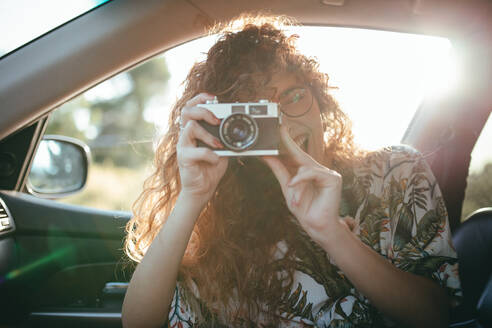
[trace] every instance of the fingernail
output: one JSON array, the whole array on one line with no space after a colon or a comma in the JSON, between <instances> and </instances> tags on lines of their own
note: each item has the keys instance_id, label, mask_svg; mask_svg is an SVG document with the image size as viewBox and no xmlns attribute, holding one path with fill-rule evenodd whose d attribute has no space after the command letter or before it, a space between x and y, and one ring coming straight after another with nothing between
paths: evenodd
<instances>
[{"instance_id":1,"label":"fingernail","mask_svg":"<svg viewBox=\"0 0 492 328\"><path fill-rule=\"evenodd\" d=\"M213 144L214 142L215 147L218 148L223 149L224 147L222 144L218 139L214 139Z\"/></svg>"}]
</instances>

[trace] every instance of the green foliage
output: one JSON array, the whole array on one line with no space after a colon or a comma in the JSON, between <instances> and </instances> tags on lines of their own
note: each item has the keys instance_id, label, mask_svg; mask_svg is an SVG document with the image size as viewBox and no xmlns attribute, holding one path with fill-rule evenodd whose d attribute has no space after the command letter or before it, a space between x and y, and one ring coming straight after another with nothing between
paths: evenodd
<instances>
[{"instance_id":1,"label":"green foliage","mask_svg":"<svg viewBox=\"0 0 492 328\"><path fill-rule=\"evenodd\" d=\"M457 262L457 259L455 258L444 256L428 256L415 259L407 258L401 261L400 268L405 271L411 272L418 275L427 277L432 278L437 268L439 268L446 263L453 264Z\"/></svg>"},{"instance_id":2,"label":"green foliage","mask_svg":"<svg viewBox=\"0 0 492 328\"><path fill-rule=\"evenodd\" d=\"M402 202L403 204L403 195L404 197L403 189L402 185L392 176L389 184L389 188L385 189L386 193L385 198L389 199L389 217L391 218L396 217L396 216L398 212L398 207Z\"/></svg>"},{"instance_id":3,"label":"green foliage","mask_svg":"<svg viewBox=\"0 0 492 328\"><path fill-rule=\"evenodd\" d=\"M393 249L397 251L402 250L405 246L412 238L412 231L414 220L414 214L411 209L411 208L408 204L404 204L401 208L399 212L399 217L395 232Z\"/></svg>"},{"instance_id":4,"label":"green foliage","mask_svg":"<svg viewBox=\"0 0 492 328\"><path fill-rule=\"evenodd\" d=\"M303 318L307 318L310 320L314 320L312 313L312 308L313 304L307 302L307 291L302 291L302 284L298 283L297 289L291 293L287 293L282 299L283 307L281 307L281 310L288 314L287 318L290 319L296 316L299 316Z\"/></svg>"},{"instance_id":5,"label":"green foliage","mask_svg":"<svg viewBox=\"0 0 492 328\"><path fill-rule=\"evenodd\" d=\"M443 218L438 216L436 210L432 209L425 213L425 214L419 222L417 226L417 235L416 239L417 239L422 249L425 249L435 236L438 232L438 230Z\"/></svg>"},{"instance_id":6,"label":"green foliage","mask_svg":"<svg viewBox=\"0 0 492 328\"><path fill-rule=\"evenodd\" d=\"M121 210L128 211L139 194L153 156L153 141L155 134L154 122L145 121L144 114L150 99L163 93L170 75L163 57L158 57L125 72L121 73L73 99L54 111L50 117L46 133L74 137L86 143L91 148L92 159L86 188L80 193L62 200L69 203L111 210ZM164 107L161 115L168 115Z\"/></svg>"},{"instance_id":7,"label":"green foliage","mask_svg":"<svg viewBox=\"0 0 492 328\"><path fill-rule=\"evenodd\" d=\"M387 215L384 210L381 199L373 194L369 194L363 208L361 212L361 224L360 239L365 243L370 246L375 250L379 252L380 250L380 235L382 227L382 221Z\"/></svg>"},{"instance_id":8,"label":"green foliage","mask_svg":"<svg viewBox=\"0 0 492 328\"><path fill-rule=\"evenodd\" d=\"M296 270L304 273L308 275L324 288L327 295L330 295L330 299L326 301L320 309L322 311L329 309L337 300L350 295L353 286L334 264L332 264L327 256L325 251L308 236L302 232L296 236L291 246L295 249L295 258L284 258L280 259L275 263L279 268L288 267L294 264ZM287 313L302 314L306 314L311 307L306 301L304 295L298 291L291 294L290 291L285 291L286 296L283 300L283 310Z\"/></svg>"},{"instance_id":9,"label":"green foliage","mask_svg":"<svg viewBox=\"0 0 492 328\"><path fill-rule=\"evenodd\" d=\"M46 133L63 135L74 137L87 143L91 149L93 159L95 163L107 163L108 161L117 166L137 168L149 161L152 156L152 141L155 134L155 128L153 122L147 122L144 118L144 111L149 100L154 96L164 92L169 75L164 58L157 58L140 65L127 72L123 72L63 105L53 113L50 118ZM163 108L163 116L167 114Z\"/></svg>"},{"instance_id":10,"label":"green foliage","mask_svg":"<svg viewBox=\"0 0 492 328\"><path fill-rule=\"evenodd\" d=\"M465 218L475 210L484 207L492 207L492 162L488 162L483 168L480 172L474 173L469 176L467 182L467 187L463 207L461 220L463 221Z\"/></svg>"}]
</instances>

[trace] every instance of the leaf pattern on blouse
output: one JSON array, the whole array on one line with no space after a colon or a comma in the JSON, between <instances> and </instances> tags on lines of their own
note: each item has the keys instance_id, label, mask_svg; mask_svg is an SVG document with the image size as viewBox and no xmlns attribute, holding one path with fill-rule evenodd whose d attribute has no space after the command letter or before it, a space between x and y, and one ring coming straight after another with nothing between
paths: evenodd
<instances>
[{"instance_id":1,"label":"leaf pattern on blouse","mask_svg":"<svg viewBox=\"0 0 492 328\"><path fill-rule=\"evenodd\" d=\"M396 146L373 152L357 165L351 168L336 166L343 178L342 197L340 207L340 216L354 218L356 223L354 232L362 241L400 269L432 279L445 288L450 296L459 299L461 294L457 265L456 253L452 245L446 208L437 183L424 158L412 148L407 146ZM272 262L280 269L286 265L294 265L296 270L294 283L291 290L285 290L279 314L286 319L282 326L287 327L309 326L314 327L394 327L393 323L370 304L366 297L358 292L340 270L332 263L323 249L311 240L301 229L296 239L288 242L286 246L295 250L295 258L279 258ZM196 311L200 313L206 320L216 320L213 326L219 326L216 318L198 301L184 301L177 287L169 317L168 327L198 327ZM264 327L269 325L260 321L245 325ZM200 304L191 310L190 303ZM193 298L193 294L189 292L187 298Z\"/></svg>"}]
</instances>

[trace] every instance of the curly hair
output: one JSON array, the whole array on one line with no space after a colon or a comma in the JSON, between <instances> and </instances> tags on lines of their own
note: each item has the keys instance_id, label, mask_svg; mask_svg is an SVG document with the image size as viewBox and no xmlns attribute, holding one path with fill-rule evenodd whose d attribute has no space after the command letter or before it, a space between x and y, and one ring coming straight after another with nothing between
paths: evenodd
<instances>
[{"instance_id":1,"label":"curly hair","mask_svg":"<svg viewBox=\"0 0 492 328\"><path fill-rule=\"evenodd\" d=\"M268 84L273 74L280 72L291 73L309 85L319 104L325 137L325 153L338 163L350 163L356 156L357 150L353 142L350 122L329 93L328 75L320 72L316 61L299 53L295 45L297 35L287 35L281 28L294 24L286 17L258 15L244 15L228 23L218 25L210 31L219 34L219 39L209 51L205 60L194 65L186 78L184 93L171 110L167 133L163 136L157 147L154 162L154 173L145 181L143 191L133 206L134 216L128 223L125 250L128 256L139 263L149 246L172 210L181 188L177 163L176 148L180 130L178 121L183 107L187 101L203 91L218 96L219 102L252 101L258 92ZM294 265L280 268L285 274L279 275L280 269L274 264L280 241L294 241L300 229L288 210L278 183L269 169L260 161L254 158L230 159L228 168L214 195L200 215L194 228L179 271L179 278L186 286L197 285L201 302L217 313L227 310L225 315L229 323L244 318L252 321L262 311L275 320L274 315L280 309L281 287L290 286L293 282ZM285 257L295 257L295 247L287 247ZM232 309L230 304L239 304Z\"/></svg>"}]
</instances>

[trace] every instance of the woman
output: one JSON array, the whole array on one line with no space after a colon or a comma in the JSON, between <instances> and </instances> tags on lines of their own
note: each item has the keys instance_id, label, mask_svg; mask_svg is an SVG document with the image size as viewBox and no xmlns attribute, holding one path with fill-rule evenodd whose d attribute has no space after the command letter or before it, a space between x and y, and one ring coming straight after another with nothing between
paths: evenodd
<instances>
[{"instance_id":1,"label":"woman","mask_svg":"<svg viewBox=\"0 0 492 328\"><path fill-rule=\"evenodd\" d=\"M459 294L455 253L451 245L446 210L436 182L421 156L411 149L391 148L372 153L359 151L353 144L349 121L329 94L328 76L319 72L315 61L300 54L294 46L296 36L288 37L276 26L288 23L284 18L244 16L220 29L221 38L210 50L205 61L195 64L187 78L185 92L172 110L169 129L159 144L155 159L156 172L145 182L144 190L135 207L135 215L127 227L126 251L130 258L139 263L132 278L123 307L123 321L126 326L204 326L278 326L373 327L401 325L417 327L447 327L450 300ZM278 103L283 114L280 132L283 156L252 158L221 158L207 147L197 147L198 141L216 149L224 146L197 123L202 120L215 126L221 122L209 111L198 105L216 97L222 102L248 102L267 99Z\"/></svg>"}]
</instances>

